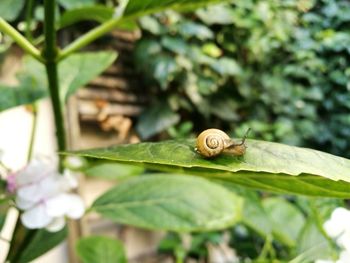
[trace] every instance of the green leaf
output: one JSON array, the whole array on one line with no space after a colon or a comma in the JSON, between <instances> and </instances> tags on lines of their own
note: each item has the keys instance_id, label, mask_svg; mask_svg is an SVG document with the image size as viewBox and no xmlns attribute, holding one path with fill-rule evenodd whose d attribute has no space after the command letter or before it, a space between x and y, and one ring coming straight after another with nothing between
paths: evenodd
<instances>
[{"instance_id":1,"label":"green leaf","mask_svg":"<svg viewBox=\"0 0 350 263\"><path fill-rule=\"evenodd\" d=\"M190 139L186 140L172 140L155 143L144 143L124 145L108 148L87 150L75 152L76 155L88 157L142 165L149 168L166 171L187 173L211 178L215 178L249 187L270 191L317 196L345 198L350 198L350 160L315 150L256 140L247 140L246 144L248 148L244 156L239 157L228 155L222 155L213 159L206 159L200 156L195 150L195 140Z\"/></svg>"},{"instance_id":2,"label":"green leaf","mask_svg":"<svg viewBox=\"0 0 350 263\"><path fill-rule=\"evenodd\" d=\"M28 243L24 250L20 251L20 255L17 262L19 263L23 263L31 261L40 256L44 254L61 243L65 239L67 235L67 227L58 232L49 232L43 229L33 231L34 235L30 243Z\"/></svg>"},{"instance_id":3,"label":"green leaf","mask_svg":"<svg viewBox=\"0 0 350 263\"><path fill-rule=\"evenodd\" d=\"M235 15L230 5L215 5L214 6L210 6L196 11L196 15L204 22L209 25L214 24L228 25L233 23L233 20Z\"/></svg>"},{"instance_id":4,"label":"green leaf","mask_svg":"<svg viewBox=\"0 0 350 263\"><path fill-rule=\"evenodd\" d=\"M124 11L124 16L127 17L133 16L133 17L162 11L166 9L170 9L184 10L195 9L208 4L211 3L225 2L222 0L129 0Z\"/></svg>"},{"instance_id":5,"label":"green leaf","mask_svg":"<svg viewBox=\"0 0 350 263\"><path fill-rule=\"evenodd\" d=\"M235 60L228 58L221 58L217 60L216 59L214 63L210 65L213 69L214 70L221 75L228 75L233 76L237 75L241 73L241 69L240 67Z\"/></svg>"},{"instance_id":6,"label":"green leaf","mask_svg":"<svg viewBox=\"0 0 350 263\"><path fill-rule=\"evenodd\" d=\"M177 29L181 35L185 37L185 38L189 38L193 37L201 40L205 40L214 38L214 34L209 28L204 25L197 23L193 23L195 22L187 21L189 22L182 23L178 25Z\"/></svg>"},{"instance_id":7,"label":"green leaf","mask_svg":"<svg viewBox=\"0 0 350 263\"><path fill-rule=\"evenodd\" d=\"M82 238L77 242L76 249L77 253L80 259L84 263L127 263L126 259L123 244L118 240L103 236L92 236L88 237Z\"/></svg>"},{"instance_id":8,"label":"green leaf","mask_svg":"<svg viewBox=\"0 0 350 263\"><path fill-rule=\"evenodd\" d=\"M100 5L93 5L95 6L90 6L77 8L64 12L59 21L59 28L63 28L84 20L92 20L101 23L105 22L113 17L114 9L106 6Z\"/></svg>"},{"instance_id":9,"label":"green leaf","mask_svg":"<svg viewBox=\"0 0 350 263\"><path fill-rule=\"evenodd\" d=\"M12 87L0 86L0 112L8 109L14 107L21 105L28 104L32 103L41 98L45 96L46 96L46 91L43 89L34 87L29 85L17 87Z\"/></svg>"},{"instance_id":10,"label":"green leaf","mask_svg":"<svg viewBox=\"0 0 350 263\"><path fill-rule=\"evenodd\" d=\"M75 54L60 62L58 66L60 86L60 91L62 103L71 95L89 82L97 76L113 63L117 56L116 52L110 51L102 51L100 52L87 52ZM18 76L20 84L14 88L10 87L0 86L0 111L2 111L17 106L31 103L48 95L48 87L45 68L42 64L31 57L27 56L23 59L23 67Z\"/></svg>"},{"instance_id":11,"label":"green leaf","mask_svg":"<svg viewBox=\"0 0 350 263\"><path fill-rule=\"evenodd\" d=\"M4 225L6 219L8 207L8 204L2 204L0 199L0 233Z\"/></svg>"},{"instance_id":12,"label":"green leaf","mask_svg":"<svg viewBox=\"0 0 350 263\"><path fill-rule=\"evenodd\" d=\"M94 5L96 2L96 0L73 0L75 1L67 0L58 0L58 3L64 7L64 8L69 9L78 8L88 6Z\"/></svg>"},{"instance_id":13,"label":"green leaf","mask_svg":"<svg viewBox=\"0 0 350 263\"><path fill-rule=\"evenodd\" d=\"M121 164L109 162L104 162L92 166L83 171L85 175L90 176L107 179L121 179L126 177L133 176L141 174L144 170L142 167L134 166L136 165Z\"/></svg>"},{"instance_id":14,"label":"green leaf","mask_svg":"<svg viewBox=\"0 0 350 263\"><path fill-rule=\"evenodd\" d=\"M318 259L328 259L332 258L332 248L326 238L325 238L317 227L313 218L310 218L304 226L297 241L297 246L296 250L298 254L299 254L297 258L292 261L294 262L313 262Z\"/></svg>"},{"instance_id":15,"label":"green leaf","mask_svg":"<svg viewBox=\"0 0 350 263\"><path fill-rule=\"evenodd\" d=\"M78 89L86 84L104 71L108 67L113 63L117 56L117 53L113 51L101 51L99 52L86 52L72 55L66 59L59 63L59 71L60 89L62 101L64 101L71 95L75 93Z\"/></svg>"},{"instance_id":16,"label":"green leaf","mask_svg":"<svg viewBox=\"0 0 350 263\"><path fill-rule=\"evenodd\" d=\"M237 194L244 199L244 207L241 222L261 236L266 239L272 235L272 223L262 204L261 200L259 196L256 191L238 186L236 184L228 183L224 181L218 179L213 181L220 184L229 190Z\"/></svg>"},{"instance_id":17,"label":"green leaf","mask_svg":"<svg viewBox=\"0 0 350 263\"><path fill-rule=\"evenodd\" d=\"M137 132L140 134L141 138L146 139L160 132L165 130L171 126L176 124L180 120L180 116L176 113L172 111L168 105L164 103L160 103L153 106L146 110L140 115L136 128Z\"/></svg>"},{"instance_id":18,"label":"green leaf","mask_svg":"<svg viewBox=\"0 0 350 263\"><path fill-rule=\"evenodd\" d=\"M301 211L294 206L290 203L281 198L268 198L263 201L263 206L268 214L272 221L273 234L278 240L291 247L295 247L298 236L305 223L305 219Z\"/></svg>"},{"instance_id":19,"label":"green leaf","mask_svg":"<svg viewBox=\"0 0 350 263\"><path fill-rule=\"evenodd\" d=\"M21 11L22 10L25 3L25 0L1 0L0 3L0 17L10 22L15 20L18 16Z\"/></svg>"},{"instance_id":20,"label":"green leaf","mask_svg":"<svg viewBox=\"0 0 350 263\"><path fill-rule=\"evenodd\" d=\"M151 229L178 231L200 231L224 228L234 223L241 217L242 199L224 188L206 180L198 177L163 174L156 174L133 178L120 184L116 187L105 193L94 202L92 209L104 216L120 223Z\"/></svg>"}]
</instances>

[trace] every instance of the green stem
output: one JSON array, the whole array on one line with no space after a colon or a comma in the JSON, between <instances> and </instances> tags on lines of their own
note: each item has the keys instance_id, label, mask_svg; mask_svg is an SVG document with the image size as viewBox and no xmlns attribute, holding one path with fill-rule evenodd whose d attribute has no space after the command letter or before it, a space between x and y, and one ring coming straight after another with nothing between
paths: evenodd
<instances>
[{"instance_id":1,"label":"green stem","mask_svg":"<svg viewBox=\"0 0 350 263\"><path fill-rule=\"evenodd\" d=\"M31 43L33 38L31 30L32 16L34 4L34 0L27 0L26 13L26 26L25 35L27 39L28 39Z\"/></svg>"},{"instance_id":2,"label":"green stem","mask_svg":"<svg viewBox=\"0 0 350 263\"><path fill-rule=\"evenodd\" d=\"M55 23L55 7L56 3L55 0L44 0L45 20L44 27L45 43L45 47L42 55L45 59L45 63L49 87L53 109L56 128L56 136L59 151L63 151L66 147L64 123L59 93L59 88L57 66L57 53ZM18 218L14 232L13 238L7 259L11 262L17 262L23 250L30 244L33 237L37 230L26 230ZM32 149L34 138L34 132L36 124L34 122L32 132L30 148ZM59 166L60 171L62 171L62 162L60 159ZM31 150L29 150L28 159L31 155Z\"/></svg>"},{"instance_id":3,"label":"green stem","mask_svg":"<svg viewBox=\"0 0 350 263\"><path fill-rule=\"evenodd\" d=\"M45 47L43 52L43 56L46 60L46 63L45 63L49 87L50 95L52 103L53 110L56 129L56 136L58 147L58 151L64 151L66 148L66 141L64 124L63 111L61 105L59 91L59 86L57 66L57 61L58 49L56 45L55 17L55 7L56 3L55 0L44 0L45 20L45 26L44 30L45 40ZM62 172L62 161L60 161L60 167L59 167Z\"/></svg>"},{"instance_id":4,"label":"green stem","mask_svg":"<svg viewBox=\"0 0 350 263\"><path fill-rule=\"evenodd\" d=\"M276 257L276 254L272 244L272 236L268 235L270 236L267 236L263 247L257 260L257 262L263 262L267 260L269 255L272 259Z\"/></svg>"},{"instance_id":5,"label":"green stem","mask_svg":"<svg viewBox=\"0 0 350 263\"><path fill-rule=\"evenodd\" d=\"M0 31L8 35L24 50L36 59L41 62L44 62L44 60L40 53L40 51L34 46L23 36L14 28L2 18L0 16Z\"/></svg>"},{"instance_id":6,"label":"green stem","mask_svg":"<svg viewBox=\"0 0 350 263\"><path fill-rule=\"evenodd\" d=\"M119 18L115 18L107 21L101 24L100 26L96 27L90 31L80 37L74 41L61 51L58 58L60 61L76 51L84 47L105 34L114 29L121 20Z\"/></svg>"},{"instance_id":7,"label":"green stem","mask_svg":"<svg viewBox=\"0 0 350 263\"><path fill-rule=\"evenodd\" d=\"M32 158L33 150L35 139L35 135L37 124L37 105L38 104L34 103L32 105L33 117L32 115L33 120L32 123L32 127L31 131L30 138L29 146L27 156L27 162L29 163Z\"/></svg>"}]
</instances>

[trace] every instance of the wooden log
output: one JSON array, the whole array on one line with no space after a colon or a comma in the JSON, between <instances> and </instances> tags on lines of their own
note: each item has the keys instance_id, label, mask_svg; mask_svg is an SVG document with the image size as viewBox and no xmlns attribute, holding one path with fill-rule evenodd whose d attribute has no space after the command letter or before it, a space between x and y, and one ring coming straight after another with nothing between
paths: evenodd
<instances>
[{"instance_id":1,"label":"wooden log","mask_svg":"<svg viewBox=\"0 0 350 263\"><path fill-rule=\"evenodd\" d=\"M146 100L146 98L142 96L142 97L130 92L121 91L117 89L94 88L91 87L92 88L88 88L80 89L77 95L78 98L84 100L104 100L114 102L137 104L138 103L144 103Z\"/></svg>"},{"instance_id":2,"label":"wooden log","mask_svg":"<svg viewBox=\"0 0 350 263\"><path fill-rule=\"evenodd\" d=\"M80 117L81 120L86 120L88 121L102 119L101 115L109 116L110 115L116 115L131 116L136 116L140 114L143 108L141 106L135 105L126 105L106 102L106 104L104 107L100 107L96 102L87 100L79 100L78 105L78 110Z\"/></svg>"}]
</instances>

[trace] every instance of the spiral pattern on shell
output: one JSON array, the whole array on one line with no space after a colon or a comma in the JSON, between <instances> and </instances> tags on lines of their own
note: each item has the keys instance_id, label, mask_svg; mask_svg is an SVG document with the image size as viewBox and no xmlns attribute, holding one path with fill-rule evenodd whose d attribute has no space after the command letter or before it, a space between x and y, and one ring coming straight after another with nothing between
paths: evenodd
<instances>
[{"instance_id":1,"label":"spiral pattern on shell","mask_svg":"<svg viewBox=\"0 0 350 263\"><path fill-rule=\"evenodd\" d=\"M223 147L223 141L222 137L215 135L208 135L206 138L206 145L211 149L217 149L219 147Z\"/></svg>"},{"instance_id":2,"label":"spiral pattern on shell","mask_svg":"<svg viewBox=\"0 0 350 263\"><path fill-rule=\"evenodd\" d=\"M213 157L218 155L222 153L224 150L226 146L226 142L230 140L230 138L227 134L220 130L216 129L210 129L203 131L197 138L196 145L196 149L198 153L205 157Z\"/></svg>"}]
</instances>

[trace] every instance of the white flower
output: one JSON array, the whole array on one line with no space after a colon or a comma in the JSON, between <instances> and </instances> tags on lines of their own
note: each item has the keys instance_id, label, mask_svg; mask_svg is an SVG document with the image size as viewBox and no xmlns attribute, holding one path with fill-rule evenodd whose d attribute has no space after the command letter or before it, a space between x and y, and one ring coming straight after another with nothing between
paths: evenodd
<instances>
[{"instance_id":1,"label":"white flower","mask_svg":"<svg viewBox=\"0 0 350 263\"><path fill-rule=\"evenodd\" d=\"M333 211L330 219L324 223L324 228L328 235L336 241L337 245L342 248L348 251L350 251L350 211L344 208L340 207L338 207Z\"/></svg>"},{"instance_id":2,"label":"white flower","mask_svg":"<svg viewBox=\"0 0 350 263\"><path fill-rule=\"evenodd\" d=\"M65 223L65 217L76 219L80 218L84 213L84 203L79 195L69 192L78 186L77 180L72 174L67 171L62 175L58 173L53 164L37 160L34 160L23 169L11 175L8 181L11 188L15 190L16 194L16 203L18 207L23 210L21 217L22 224L30 229L45 228L50 231L58 231L64 227Z\"/></svg>"}]
</instances>

